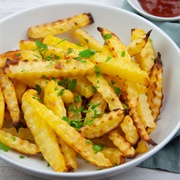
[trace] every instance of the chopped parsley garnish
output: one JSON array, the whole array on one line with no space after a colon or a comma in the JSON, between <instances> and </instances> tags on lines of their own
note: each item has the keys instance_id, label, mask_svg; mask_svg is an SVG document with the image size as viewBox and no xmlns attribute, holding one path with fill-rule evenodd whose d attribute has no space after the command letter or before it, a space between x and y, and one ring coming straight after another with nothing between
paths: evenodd
<instances>
[{"instance_id":1,"label":"chopped parsley garnish","mask_svg":"<svg viewBox=\"0 0 180 180\"><path fill-rule=\"evenodd\" d=\"M105 61L106 62L110 61L112 58L111 57L107 57Z\"/></svg>"},{"instance_id":2,"label":"chopped parsley garnish","mask_svg":"<svg viewBox=\"0 0 180 180\"><path fill-rule=\"evenodd\" d=\"M97 90L95 86L92 86L92 91L94 94Z\"/></svg>"},{"instance_id":3,"label":"chopped parsley garnish","mask_svg":"<svg viewBox=\"0 0 180 180\"><path fill-rule=\"evenodd\" d=\"M15 141L16 141L16 137L12 136L12 140Z\"/></svg>"},{"instance_id":4,"label":"chopped parsley garnish","mask_svg":"<svg viewBox=\"0 0 180 180\"><path fill-rule=\"evenodd\" d=\"M77 119L78 120L72 120L67 117L68 116L64 116L63 115L62 120L66 121L69 125L73 127L77 130L78 130L83 126L83 122L82 121Z\"/></svg>"},{"instance_id":5,"label":"chopped parsley garnish","mask_svg":"<svg viewBox=\"0 0 180 180\"><path fill-rule=\"evenodd\" d=\"M125 109L128 109L128 106L126 104L122 103L122 104Z\"/></svg>"},{"instance_id":6,"label":"chopped parsley garnish","mask_svg":"<svg viewBox=\"0 0 180 180\"><path fill-rule=\"evenodd\" d=\"M42 101L39 97L33 96L32 98L37 100L42 103Z\"/></svg>"},{"instance_id":7,"label":"chopped parsley garnish","mask_svg":"<svg viewBox=\"0 0 180 180\"><path fill-rule=\"evenodd\" d=\"M80 51L78 55L78 57L83 58L89 58L93 56L94 56L94 55L97 51L90 49L85 49L87 50Z\"/></svg>"},{"instance_id":8,"label":"chopped parsley garnish","mask_svg":"<svg viewBox=\"0 0 180 180\"><path fill-rule=\"evenodd\" d=\"M104 34L103 39L106 40L111 39L112 35L110 34Z\"/></svg>"},{"instance_id":9,"label":"chopped parsley garnish","mask_svg":"<svg viewBox=\"0 0 180 180\"><path fill-rule=\"evenodd\" d=\"M69 81L68 84L68 89L71 91L73 91L76 86L77 82L77 80L76 79L72 79L72 81Z\"/></svg>"},{"instance_id":10,"label":"chopped parsley garnish","mask_svg":"<svg viewBox=\"0 0 180 180\"><path fill-rule=\"evenodd\" d=\"M96 74L96 78L97 77L101 76L102 73L99 67L98 66L94 66L95 72Z\"/></svg>"},{"instance_id":11,"label":"chopped parsley garnish","mask_svg":"<svg viewBox=\"0 0 180 180\"><path fill-rule=\"evenodd\" d=\"M125 57L126 52L124 51L122 51L121 56L121 57Z\"/></svg>"},{"instance_id":12,"label":"chopped parsley garnish","mask_svg":"<svg viewBox=\"0 0 180 180\"><path fill-rule=\"evenodd\" d=\"M86 122L85 121L85 125L91 126L94 122L93 120L93 119Z\"/></svg>"},{"instance_id":13,"label":"chopped parsley garnish","mask_svg":"<svg viewBox=\"0 0 180 180\"><path fill-rule=\"evenodd\" d=\"M41 87L39 87L41 86L37 84L35 85L37 92L38 90L38 95L40 95L42 91Z\"/></svg>"},{"instance_id":14,"label":"chopped parsley garnish","mask_svg":"<svg viewBox=\"0 0 180 180\"><path fill-rule=\"evenodd\" d=\"M38 50L40 54L42 57L43 58L44 58L46 53L48 49L48 46L47 45L42 43L41 41L37 40L36 39L35 43L37 47L35 50Z\"/></svg>"},{"instance_id":15,"label":"chopped parsley garnish","mask_svg":"<svg viewBox=\"0 0 180 180\"><path fill-rule=\"evenodd\" d=\"M0 141L0 150L4 150L2 151L8 152L10 148L11 147L9 147L5 145Z\"/></svg>"},{"instance_id":16,"label":"chopped parsley garnish","mask_svg":"<svg viewBox=\"0 0 180 180\"><path fill-rule=\"evenodd\" d=\"M64 93L65 89L64 88L60 90L57 94L57 96L62 96Z\"/></svg>"},{"instance_id":17,"label":"chopped parsley garnish","mask_svg":"<svg viewBox=\"0 0 180 180\"><path fill-rule=\"evenodd\" d=\"M92 145L92 149L93 149L95 154L96 154L100 151L103 150L104 147L103 144L99 143L100 144L96 145L91 141L92 140L86 139L86 142Z\"/></svg>"},{"instance_id":18,"label":"chopped parsley garnish","mask_svg":"<svg viewBox=\"0 0 180 180\"><path fill-rule=\"evenodd\" d=\"M22 159L25 157L21 155L20 154L19 158Z\"/></svg>"},{"instance_id":19,"label":"chopped parsley garnish","mask_svg":"<svg viewBox=\"0 0 180 180\"><path fill-rule=\"evenodd\" d=\"M77 96L79 95L75 96L74 100L76 101L74 102L81 103L82 101L81 96Z\"/></svg>"},{"instance_id":20,"label":"chopped parsley garnish","mask_svg":"<svg viewBox=\"0 0 180 180\"><path fill-rule=\"evenodd\" d=\"M58 85L63 86L65 89L66 87L67 82L68 84L68 78L63 78L62 80L58 81Z\"/></svg>"},{"instance_id":21,"label":"chopped parsley garnish","mask_svg":"<svg viewBox=\"0 0 180 180\"><path fill-rule=\"evenodd\" d=\"M114 86L114 91L118 96L121 92L122 91L118 88L120 87Z\"/></svg>"},{"instance_id":22,"label":"chopped parsley garnish","mask_svg":"<svg viewBox=\"0 0 180 180\"><path fill-rule=\"evenodd\" d=\"M68 48L67 54L69 54L73 52L73 48Z\"/></svg>"},{"instance_id":23,"label":"chopped parsley garnish","mask_svg":"<svg viewBox=\"0 0 180 180\"><path fill-rule=\"evenodd\" d=\"M60 40L57 44L59 44L67 40L65 37L64 39Z\"/></svg>"}]
</instances>

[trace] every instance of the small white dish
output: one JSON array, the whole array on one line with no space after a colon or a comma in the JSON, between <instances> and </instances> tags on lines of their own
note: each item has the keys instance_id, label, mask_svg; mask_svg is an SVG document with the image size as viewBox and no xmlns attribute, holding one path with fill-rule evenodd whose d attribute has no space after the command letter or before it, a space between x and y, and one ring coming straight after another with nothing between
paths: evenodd
<instances>
[{"instance_id":1,"label":"small white dish","mask_svg":"<svg viewBox=\"0 0 180 180\"><path fill-rule=\"evenodd\" d=\"M130 6L134 9L139 13L145 17L152 20L159 21L176 21L180 20L180 16L172 17L161 17L152 15L143 10L143 9L138 1L139 0L127 0Z\"/></svg>"}]
</instances>

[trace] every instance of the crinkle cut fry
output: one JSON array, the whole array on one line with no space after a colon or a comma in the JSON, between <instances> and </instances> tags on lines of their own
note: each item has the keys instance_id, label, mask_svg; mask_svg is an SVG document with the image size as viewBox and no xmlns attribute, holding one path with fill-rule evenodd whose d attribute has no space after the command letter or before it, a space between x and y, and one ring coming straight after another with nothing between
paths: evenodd
<instances>
[{"instance_id":1,"label":"crinkle cut fry","mask_svg":"<svg viewBox=\"0 0 180 180\"><path fill-rule=\"evenodd\" d=\"M134 124L138 131L140 136L143 140L149 144L156 145L156 144L149 136L139 116L138 111L138 92L136 86L136 84L132 82L125 80L124 83L125 86L127 91L127 97L128 103L127 101L128 106L130 109L130 116L132 117L133 121Z\"/></svg>"},{"instance_id":2,"label":"crinkle cut fry","mask_svg":"<svg viewBox=\"0 0 180 180\"><path fill-rule=\"evenodd\" d=\"M53 169L57 172L66 172L67 170L65 162L64 157L60 149L58 141L55 133L47 123L41 119L41 118L32 106L30 100L32 98L38 98L38 97L35 90L32 91L32 96L34 97L29 97L28 91L29 93L31 90L29 92L29 90L23 95L22 102L22 108L24 115L25 120L33 135L36 143L43 156Z\"/></svg>"},{"instance_id":3,"label":"crinkle cut fry","mask_svg":"<svg viewBox=\"0 0 180 180\"><path fill-rule=\"evenodd\" d=\"M3 93L4 97L4 100L7 106L8 111L9 110L11 118L12 118L14 126L17 127L18 124L20 119L20 111L17 98L14 86L12 82L8 77L9 76L6 76L2 70L1 68L0 70L0 79L1 89Z\"/></svg>"},{"instance_id":4,"label":"crinkle cut fry","mask_svg":"<svg viewBox=\"0 0 180 180\"><path fill-rule=\"evenodd\" d=\"M100 167L111 167L112 165L112 163L106 158L104 156L101 152L95 153L92 147L92 144L88 143L86 139L78 132L77 132L75 128L71 127L68 123L64 121L59 117L55 115L52 111L47 109L45 105L41 104L38 100L33 98L34 94L36 94L36 91L32 90L28 90L27 93L30 104L44 121L46 121L51 127L62 139L66 144L77 152L81 154L84 158L93 164Z\"/></svg>"},{"instance_id":5,"label":"crinkle cut fry","mask_svg":"<svg viewBox=\"0 0 180 180\"><path fill-rule=\"evenodd\" d=\"M75 15L75 16L60 20L53 22L40 25L36 26L33 26L29 28L28 33L29 37L35 39L42 38L48 35L50 35L61 34L70 30L73 29L88 25L92 24L95 21L90 13L81 13L83 14Z\"/></svg>"},{"instance_id":6,"label":"crinkle cut fry","mask_svg":"<svg viewBox=\"0 0 180 180\"><path fill-rule=\"evenodd\" d=\"M154 65L151 70L150 77L150 87L149 85L147 93L148 99L148 101L150 105L150 108L152 112L152 114L155 120L157 120L158 116L159 116L161 107L162 107L163 95L162 77L163 70L162 66L163 66L161 59L161 55L162 54L158 53L154 63Z\"/></svg>"},{"instance_id":7,"label":"crinkle cut fry","mask_svg":"<svg viewBox=\"0 0 180 180\"><path fill-rule=\"evenodd\" d=\"M2 130L0 130L0 142L1 142L5 145L20 152L21 153L31 155L35 155L39 153L39 149L36 144L32 143L28 142L30 141L24 140L16 136L14 136L11 134Z\"/></svg>"}]
</instances>

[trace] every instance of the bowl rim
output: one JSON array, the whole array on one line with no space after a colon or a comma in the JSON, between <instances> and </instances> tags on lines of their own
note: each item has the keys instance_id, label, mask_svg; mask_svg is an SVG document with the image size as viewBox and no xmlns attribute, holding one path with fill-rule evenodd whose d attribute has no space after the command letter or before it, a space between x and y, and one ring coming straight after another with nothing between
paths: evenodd
<instances>
[{"instance_id":1,"label":"bowl rim","mask_svg":"<svg viewBox=\"0 0 180 180\"><path fill-rule=\"evenodd\" d=\"M135 0L127 0L127 1L131 7L137 11L137 12L146 17L152 20L159 21L176 21L180 20L180 16L170 17L165 17L157 16L150 14L147 12L140 6L140 8L135 5ZM139 3L138 0L136 0L137 2L138 3Z\"/></svg>"},{"instance_id":2,"label":"bowl rim","mask_svg":"<svg viewBox=\"0 0 180 180\"><path fill-rule=\"evenodd\" d=\"M132 168L132 167L136 166L157 152L165 146L173 137L179 129L180 127L180 122L178 122L177 125L169 135L169 136L152 149L147 152L145 156L143 155L133 160L117 166L105 169L100 170L102 171L98 171L76 172L72 172L64 173L60 172L48 171L33 169L32 167L21 165L21 164L14 161L4 155L0 153L0 158L19 168L23 171L23 170L34 172L43 175L47 175L57 177L70 177L68 178L75 177L87 177L92 176L102 175L110 173L114 173L114 175L121 172L117 172L117 170L124 169L128 167ZM25 9L12 14L4 18L0 21L0 25L12 18L13 18L24 13L25 13L42 8L45 8L51 6L68 5L77 4L88 6L95 6L104 7L110 9L116 10L126 14L126 13L136 17L148 24L157 29L168 38L169 41L173 44L175 49L179 52L179 48L178 47L172 39L162 30L154 24L143 17L140 16L124 9L112 6L105 4L101 4L93 2L76 2L70 1L66 2L62 1L64 2L49 3Z\"/></svg>"}]
</instances>

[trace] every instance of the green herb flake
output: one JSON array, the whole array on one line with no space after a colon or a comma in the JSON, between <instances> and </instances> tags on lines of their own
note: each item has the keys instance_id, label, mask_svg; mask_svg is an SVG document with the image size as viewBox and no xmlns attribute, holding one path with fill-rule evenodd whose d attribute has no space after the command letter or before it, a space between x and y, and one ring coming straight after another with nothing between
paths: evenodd
<instances>
[{"instance_id":1,"label":"green herb flake","mask_svg":"<svg viewBox=\"0 0 180 180\"><path fill-rule=\"evenodd\" d=\"M92 86L92 91L94 94L97 90L95 86Z\"/></svg>"},{"instance_id":2,"label":"green herb flake","mask_svg":"<svg viewBox=\"0 0 180 180\"><path fill-rule=\"evenodd\" d=\"M96 74L96 78L97 77L101 76L102 73L99 67L98 66L94 66L95 72Z\"/></svg>"},{"instance_id":3,"label":"green herb flake","mask_svg":"<svg viewBox=\"0 0 180 180\"><path fill-rule=\"evenodd\" d=\"M81 103L82 101L81 96L77 96L79 95L75 96L74 100L76 101L74 102Z\"/></svg>"},{"instance_id":4,"label":"green herb flake","mask_svg":"<svg viewBox=\"0 0 180 180\"><path fill-rule=\"evenodd\" d=\"M105 61L106 62L110 61L112 58L111 57L107 57Z\"/></svg>"},{"instance_id":5,"label":"green herb flake","mask_svg":"<svg viewBox=\"0 0 180 180\"><path fill-rule=\"evenodd\" d=\"M42 57L43 58L44 58L46 53L48 49L48 46L47 45L42 43L41 41L37 40L36 39L35 43L37 47L37 48L33 50L38 50L39 52Z\"/></svg>"},{"instance_id":6,"label":"green herb flake","mask_svg":"<svg viewBox=\"0 0 180 180\"><path fill-rule=\"evenodd\" d=\"M92 141L88 139L86 139L86 142L89 144L94 145Z\"/></svg>"},{"instance_id":7,"label":"green herb flake","mask_svg":"<svg viewBox=\"0 0 180 180\"><path fill-rule=\"evenodd\" d=\"M104 34L103 39L106 40L113 38L112 37L112 35L110 34Z\"/></svg>"},{"instance_id":8,"label":"green herb flake","mask_svg":"<svg viewBox=\"0 0 180 180\"><path fill-rule=\"evenodd\" d=\"M16 141L16 137L12 136L12 140L15 141Z\"/></svg>"},{"instance_id":9,"label":"green herb flake","mask_svg":"<svg viewBox=\"0 0 180 180\"><path fill-rule=\"evenodd\" d=\"M114 92L118 95L120 95L121 91L119 87L115 86L114 87Z\"/></svg>"},{"instance_id":10,"label":"green herb flake","mask_svg":"<svg viewBox=\"0 0 180 180\"><path fill-rule=\"evenodd\" d=\"M42 91L41 87L39 87L41 86L37 84L35 85L37 92L38 90L38 95L40 95Z\"/></svg>"},{"instance_id":11,"label":"green herb flake","mask_svg":"<svg viewBox=\"0 0 180 180\"><path fill-rule=\"evenodd\" d=\"M6 152L8 152L10 149L11 148L5 145L0 141L0 150L2 150Z\"/></svg>"},{"instance_id":12,"label":"green herb flake","mask_svg":"<svg viewBox=\"0 0 180 180\"><path fill-rule=\"evenodd\" d=\"M152 39L150 38L147 39L149 40L147 41L152 42Z\"/></svg>"},{"instance_id":13,"label":"green herb flake","mask_svg":"<svg viewBox=\"0 0 180 180\"><path fill-rule=\"evenodd\" d=\"M93 145L93 147L92 147L94 151L95 155L96 154L100 151L103 150L104 147L103 144L99 144L97 145Z\"/></svg>"},{"instance_id":14,"label":"green herb flake","mask_svg":"<svg viewBox=\"0 0 180 180\"><path fill-rule=\"evenodd\" d=\"M65 37L64 39L60 40L57 44L59 44L67 40Z\"/></svg>"},{"instance_id":15,"label":"green herb flake","mask_svg":"<svg viewBox=\"0 0 180 180\"><path fill-rule=\"evenodd\" d=\"M22 71L21 69L21 72L25 72L24 68Z\"/></svg>"},{"instance_id":16,"label":"green herb flake","mask_svg":"<svg viewBox=\"0 0 180 180\"><path fill-rule=\"evenodd\" d=\"M46 79L48 79L48 77L44 75L42 75L41 78Z\"/></svg>"},{"instance_id":17,"label":"green herb flake","mask_svg":"<svg viewBox=\"0 0 180 180\"><path fill-rule=\"evenodd\" d=\"M78 57L85 58L89 58L93 56L94 56L94 55L97 51L90 49L85 49L87 50L80 51L78 55Z\"/></svg>"},{"instance_id":18,"label":"green herb flake","mask_svg":"<svg viewBox=\"0 0 180 180\"><path fill-rule=\"evenodd\" d=\"M122 104L125 109L129 109L127 105L123 103Z\"/></svg>"},{"instance_id":19,"label":"green herb flake","mask_svg":"<svg viewBox=\"0 0 180 180\"><path fill-rule=\"evenodd\" d=\"M21 53L18 53L17 55L18 57L21 56Z\"/></svg>"},{"instance_id":20,"label":"green herb flake","mask_svg":"<svg viewBox=\"0 0 180 180\"><path fill-rule=\"evenodd\" d=\"M71 91L73 91L76 86L77 82L77 80L76 79L72 79L72 81L69 81L68 84L68 89Z\"/></svg>"},{"instance_id":21,"label":"green herb flake","mask_svg":"<svg viewBox=\"0 0 180 180\"><path fill-rule=\"evenodd\" d=\"M57 94L58 97L63 95L65 90L64 88L60 90Z\"/></svg>"},{"instance_id":22,"label":"green herb flake","mask_svg":"<svg viewBox=\"0 0 180 180\"><path fill-rule=\"evenodd\" d=\"M25 157L22 155L20 155L19 158L22 159Z\"/></svg>"},{"instance_id":23,"label":"green herb flake","mask_svg":"<svg viewBox=\"0 0 180 180\"><path fill-rule=\"evenodd\" d=\"M69 54L73 52L73 48L68 48L67 54Z\"/></svg>"},{"instance_id":24,"label":"green herb flake","mask_svg":"<svg viewBox=\"0 0 180 180\"><path fill-rule=\"evenodd\" d=\"M85 123L86 125L91 126L94 122L93 118L92 120L90 120Z\"/></svg>"},{"instance_id":25,"label":"green herb flake","mask_svg":"<svg viewBox=\"0 0 180 180\"><path fill-rule=\"evenodd\" d=\"M31 98L38 100L41 104L42 102L42 101L39 97L34 96Z\"/></svg>"},{"instance_id":26,"label":"green herb flake","mask_svg":"<svg viewBox=\"0 0 180 180\"><path fill-rule=\"evenodd\" d=\"M125 57L126 52L124 51L122 51L121 56L121 57Z\"/></svg>"}]
</instances>

